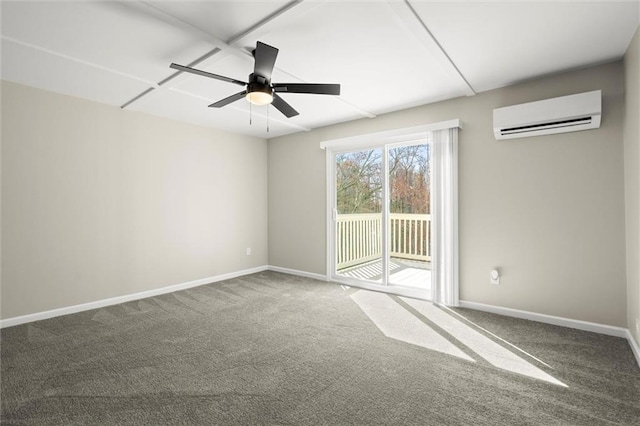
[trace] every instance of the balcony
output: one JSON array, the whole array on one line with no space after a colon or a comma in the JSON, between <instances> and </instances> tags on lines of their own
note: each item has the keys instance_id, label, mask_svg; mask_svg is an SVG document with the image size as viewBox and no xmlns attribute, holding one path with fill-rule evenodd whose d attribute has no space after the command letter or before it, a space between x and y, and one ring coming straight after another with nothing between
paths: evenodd
<instances>
[{"instance_id":1,"label":"balcony","mask_svg":"<svg viewBox=\"0 0 640 426\"><path fill-rule=\"evenodd\" d=\"M408 214L390 213L390 240L389 285L431 290L431 255L430 250L431 228L431 218L429 214ZM342 214L337 217L336 255L337 273L342 276L377 282L382 282L382 216L379 212L371 214Z\"/></svg>"}]
</instances>

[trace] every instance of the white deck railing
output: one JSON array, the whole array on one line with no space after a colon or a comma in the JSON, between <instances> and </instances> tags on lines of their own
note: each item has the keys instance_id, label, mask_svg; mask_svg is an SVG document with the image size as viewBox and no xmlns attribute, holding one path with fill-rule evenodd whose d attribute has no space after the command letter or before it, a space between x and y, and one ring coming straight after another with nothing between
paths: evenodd
<instances>
[{"instance_id":1,"label":"white deck railing","mask_svg":"<svg viewBox=\"0 0 640 426\"><path fill-rule=\"evenodd\" d=\"M382 229L381 224L381 213L371 214L343 214L337 216L337 233L336 244L337 268L340 269L380 258L381 254ZM429 214L404 214L390 213L390 253L392 257L422 261L430 261L431 218Z\"/></svg>"},{"instance_id":2,"label":"white deck railing","mask_svg":"<svg viewBox=\"0 0 640 426\"><path fill-rule=\"evenodd\" d=\"M391 213L390 216L390 255L393 257L423 261L431 261L430 250L431 226L431 219L429 214L401 214Z\"/></svg>"}]
</instances>

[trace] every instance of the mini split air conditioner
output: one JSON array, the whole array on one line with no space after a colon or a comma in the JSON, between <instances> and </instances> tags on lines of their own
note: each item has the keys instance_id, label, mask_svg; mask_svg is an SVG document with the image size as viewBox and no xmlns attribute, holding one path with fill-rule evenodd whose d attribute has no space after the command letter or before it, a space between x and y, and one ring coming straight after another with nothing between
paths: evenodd
<instances>
[{"instance_id":1,"label":"mini split air conditioner","mask_svg":"<svg viewBox=\"0 0 640 426\"><path fill-rule=\"evenodd\" d=\"M601 90L594 91L533 102L495 109L493 111L494 135L497 140L518 138L577 131L591 129L600 127L601 115Z\"/></svg>"}]
</instances>

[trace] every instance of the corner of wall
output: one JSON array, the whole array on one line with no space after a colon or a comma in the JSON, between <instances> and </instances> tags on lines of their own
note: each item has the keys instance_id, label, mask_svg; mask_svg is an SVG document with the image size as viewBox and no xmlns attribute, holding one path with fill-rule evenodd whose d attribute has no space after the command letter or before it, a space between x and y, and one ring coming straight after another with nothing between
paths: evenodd
<instances>
[{"instance_id":1,"label":"corner of wall","mask_svg":"<svg viewBox=\"0 0 640 426\"><path fill-rule=\"evenodd\" d=\"M639 25L624 57L625 111L623 128L624 148L625 217L627 298L627 325L630 333L629 337L637 360L640 365L640 350L637 345L640 340L640 215L640 123L640 27Z\"/></svg>"}]
</instances>

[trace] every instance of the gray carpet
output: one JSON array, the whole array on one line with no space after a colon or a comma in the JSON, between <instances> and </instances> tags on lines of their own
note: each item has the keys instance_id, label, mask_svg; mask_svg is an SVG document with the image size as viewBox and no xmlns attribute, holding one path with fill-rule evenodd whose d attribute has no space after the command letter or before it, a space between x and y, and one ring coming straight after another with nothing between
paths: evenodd
<instances>
[{"instance_id":1,"label":"gray carpet","mask_svg":"<svg viewBox=\"0 0 640 426\"><path fill-rule=\"evenodd\" d=\"M640 425L640 370L625 339L601 335L463 309L446 313L566 385L561 386L495 367L400 298L384 295L469 356L471 361L385 336L354 300L356 289L273 272L265 272L152 298L3 329L1 333L1 420L3 425L158 425L165 424L250 425L367 425L390 424L441 425Z\"/></svg>"}]
</instances>

